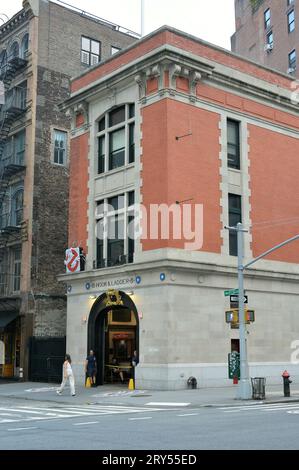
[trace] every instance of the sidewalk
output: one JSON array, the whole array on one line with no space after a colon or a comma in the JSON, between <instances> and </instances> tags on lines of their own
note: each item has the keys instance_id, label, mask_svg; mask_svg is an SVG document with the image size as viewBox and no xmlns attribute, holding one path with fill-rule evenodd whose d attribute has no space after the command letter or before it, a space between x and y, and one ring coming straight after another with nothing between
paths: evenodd
<instances>
[{"instance_id":1,"label":"sidewalk","mask_svg":"<svg viewBox=\"0 0 299 470\"><path fill-rule=\"evenodd\" d=\"M69 388L65 389L63 394L59 396L55 393L59 385L55 384L31 382L12 383L0 384L0 397L17 399L37 401L38 402L52 402L58 404L86 405L91 404L122 404L128 406L143 406L149 403L153 403L153 406L163 406L167 407L186 406L191 408L198 407L210 407L242 405L247 405L251 403L262 403L299 402L299 385L294 384L293 389L291 386L291 398L283 397L283 389L282 385L270 385L266 386L266 398L264 401L242 400L237 400L236 397L237 386L217 388L208 388L172 391L138 390L130 391L125 385L106 385L93 388L87 388L77 384L75 397L71 397Z\"/></svg>"}]
</instances>

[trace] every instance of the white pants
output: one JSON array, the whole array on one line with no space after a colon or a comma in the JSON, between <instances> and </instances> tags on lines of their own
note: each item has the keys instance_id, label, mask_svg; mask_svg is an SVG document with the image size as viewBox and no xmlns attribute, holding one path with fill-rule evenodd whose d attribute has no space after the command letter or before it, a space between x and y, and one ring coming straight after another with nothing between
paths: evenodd
<instances>
[{"instance_id":1,"label":"white pants","mask_svg":"<svg viewBox=\"0 0 299 470\"><path fill-rule=\"evenodd\" d=\"M65 387L66 384L68 380L70 385L71 395L75 395L75 386L74 377L73 375L69 375L69 376L65 378L64 377L59 389L57 390L60 392L62 392Z\"/></svg>"}]
</instances>

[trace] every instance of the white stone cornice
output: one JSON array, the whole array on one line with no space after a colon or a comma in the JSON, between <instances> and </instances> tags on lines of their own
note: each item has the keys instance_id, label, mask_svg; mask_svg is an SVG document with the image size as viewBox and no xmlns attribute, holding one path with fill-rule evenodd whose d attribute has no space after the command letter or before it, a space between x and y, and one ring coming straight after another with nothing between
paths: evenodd
<instances>
[{"instance_id":1,"label":"white stone cornice","mask_svg":"<svg viewBox=\"0 0 299 470\"><path fill-rule=\"evenodd\" d=\"M191 101L195 101L196 97L196 88L197 84L201 81L202 77L201 73L200 73L196 71L192 71L191 73L189 85L190 89L190 99Z\"/></svg>"},{"instance_id":2,"label":"white stone cornice","mask_svg":"<svg viewBox=\"0 0 299 470\"><path fill-rule=\"evenodd\" d=\"M80 115L81 113L84 117L84 127L88 127L89 123L89 107L87 101L83 101L71 107L67 108L67 109L65 113L67 117L71 120L71 127L72 131L76 129L76 116Z\"/></svg>"}]
</instances>

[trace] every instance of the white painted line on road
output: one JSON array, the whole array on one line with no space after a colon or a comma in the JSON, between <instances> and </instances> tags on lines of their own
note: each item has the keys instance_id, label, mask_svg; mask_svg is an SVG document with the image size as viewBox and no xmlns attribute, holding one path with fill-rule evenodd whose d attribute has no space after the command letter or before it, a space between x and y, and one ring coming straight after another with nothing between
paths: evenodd
<instances>
[{"instance_id":1,"label":"white painted line on road","mask_svg":"<svg viewBox=\"0 0 299 470\"><path fill-rule=\"evenodd\" d=\"M138 418L129 418L129 420L143 420L152 419L152 417L142 417Z\"/></svg>"},{"instance_id":2,"label":"white painted line on road","mask_svg":"<svg viewBox=\"0 0 299 470\"><path fill-rule=\"evenodd\" d=\"M85 425L98 424L99 422L97 421L95 422L91 422L77 423L73 423L73 426L80 426Z\"/></svg>"},{"instance_id":3,"label":"white painted line on road","mask_svg":"<svg viewBox=\"0 0 299 470\"><path fill-rule=\"evenodd\" d=\"M47 411L49 415L53 414L53 415L57 416L57 413L62 415L60 416L64 416L63 413L75 414L80 415L89 415L92 413L86 409L85 412L79 411L75 411L67 407L65 409L55 408L47 408L37 407L33 409L36 410L41 410L39 411L31 411L31 407L27 407L23 406L25 407L19 407L23 409L21 411L25 413L37 413L45 415L44 411Z\"/></svg>"},{"instance_id":4,"label":"white painted line on road","mask_svg":"<svg viewBox=\"0 0 299 470\"><path fill-rule=\"evenodd\" d=\"M184 403L166 402L150 402L145 404L147 405L145 406L170 406L174 407L187 406L191 404L189 403Z\"/></svg>"},{"instance_id":5,"label":"white painted line on road","mask_svg":"<svg viewBox=\"0 0 299 470\"><path fill-rule=\"evenodd\" d=\"M299 406L299 404L293 403L267 403L269 404L249 405L237 406L218 408L221 410L228 412L236 411L240 411L256 409L268 409L286 407L290 407Z\"/></svg>"},{"instance_id":6,"label":"white painted line on road","mask_svg":"<svg viewBox=\"0 0 299 470\"><path fill-rule=\"evenodd\" d=\"M6 430L9 431L17 431L24 430L33 429L37 429L37 427L23 427L21 428L10 428Z\"/></svg>"},{"instance_id":7,"label":"white painted line on road","mask_svg":"<svg viewBox=\"0 0 299 470\"><path fill-rule=\"evenodd\" d=\"M290 405L278 407L272 408L268 408L264 410L266 411L273 411L282 410L295 409L299 409L299 404L295 405Z\"/></svg>"},{"instance_id":8,"label":"white painted line on road","mask_svg":"<svg viewBox=\"0 0 299 470\"><path fill-rule=\"evenodd\" d=\"M183 414L175 415L179 417L192 416L196 416L199 414L197 413L189 413L187 414Z\"/></svg>"}]
</instances>

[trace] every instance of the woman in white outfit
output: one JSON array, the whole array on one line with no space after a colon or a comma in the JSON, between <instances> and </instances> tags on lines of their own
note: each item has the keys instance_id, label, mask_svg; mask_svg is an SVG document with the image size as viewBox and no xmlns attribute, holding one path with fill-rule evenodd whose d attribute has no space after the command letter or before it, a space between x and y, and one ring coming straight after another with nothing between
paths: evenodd
<instances>
[{"instance_id":1,"label":"woman in white outfit","mask_svg":"<svg viewBox=\"0 0 299 470\"><path fill-rule=\"evenodd\" d=\"M69 380L70 388L72 397L73 396L75 396L75 388L74 377L71 365L71 358L69 354L65 354L65 360L63 364L63 380L60 387L57 391L57 394L61 394L67 382L67 380Z\"/></svg>"}]
</instances>

